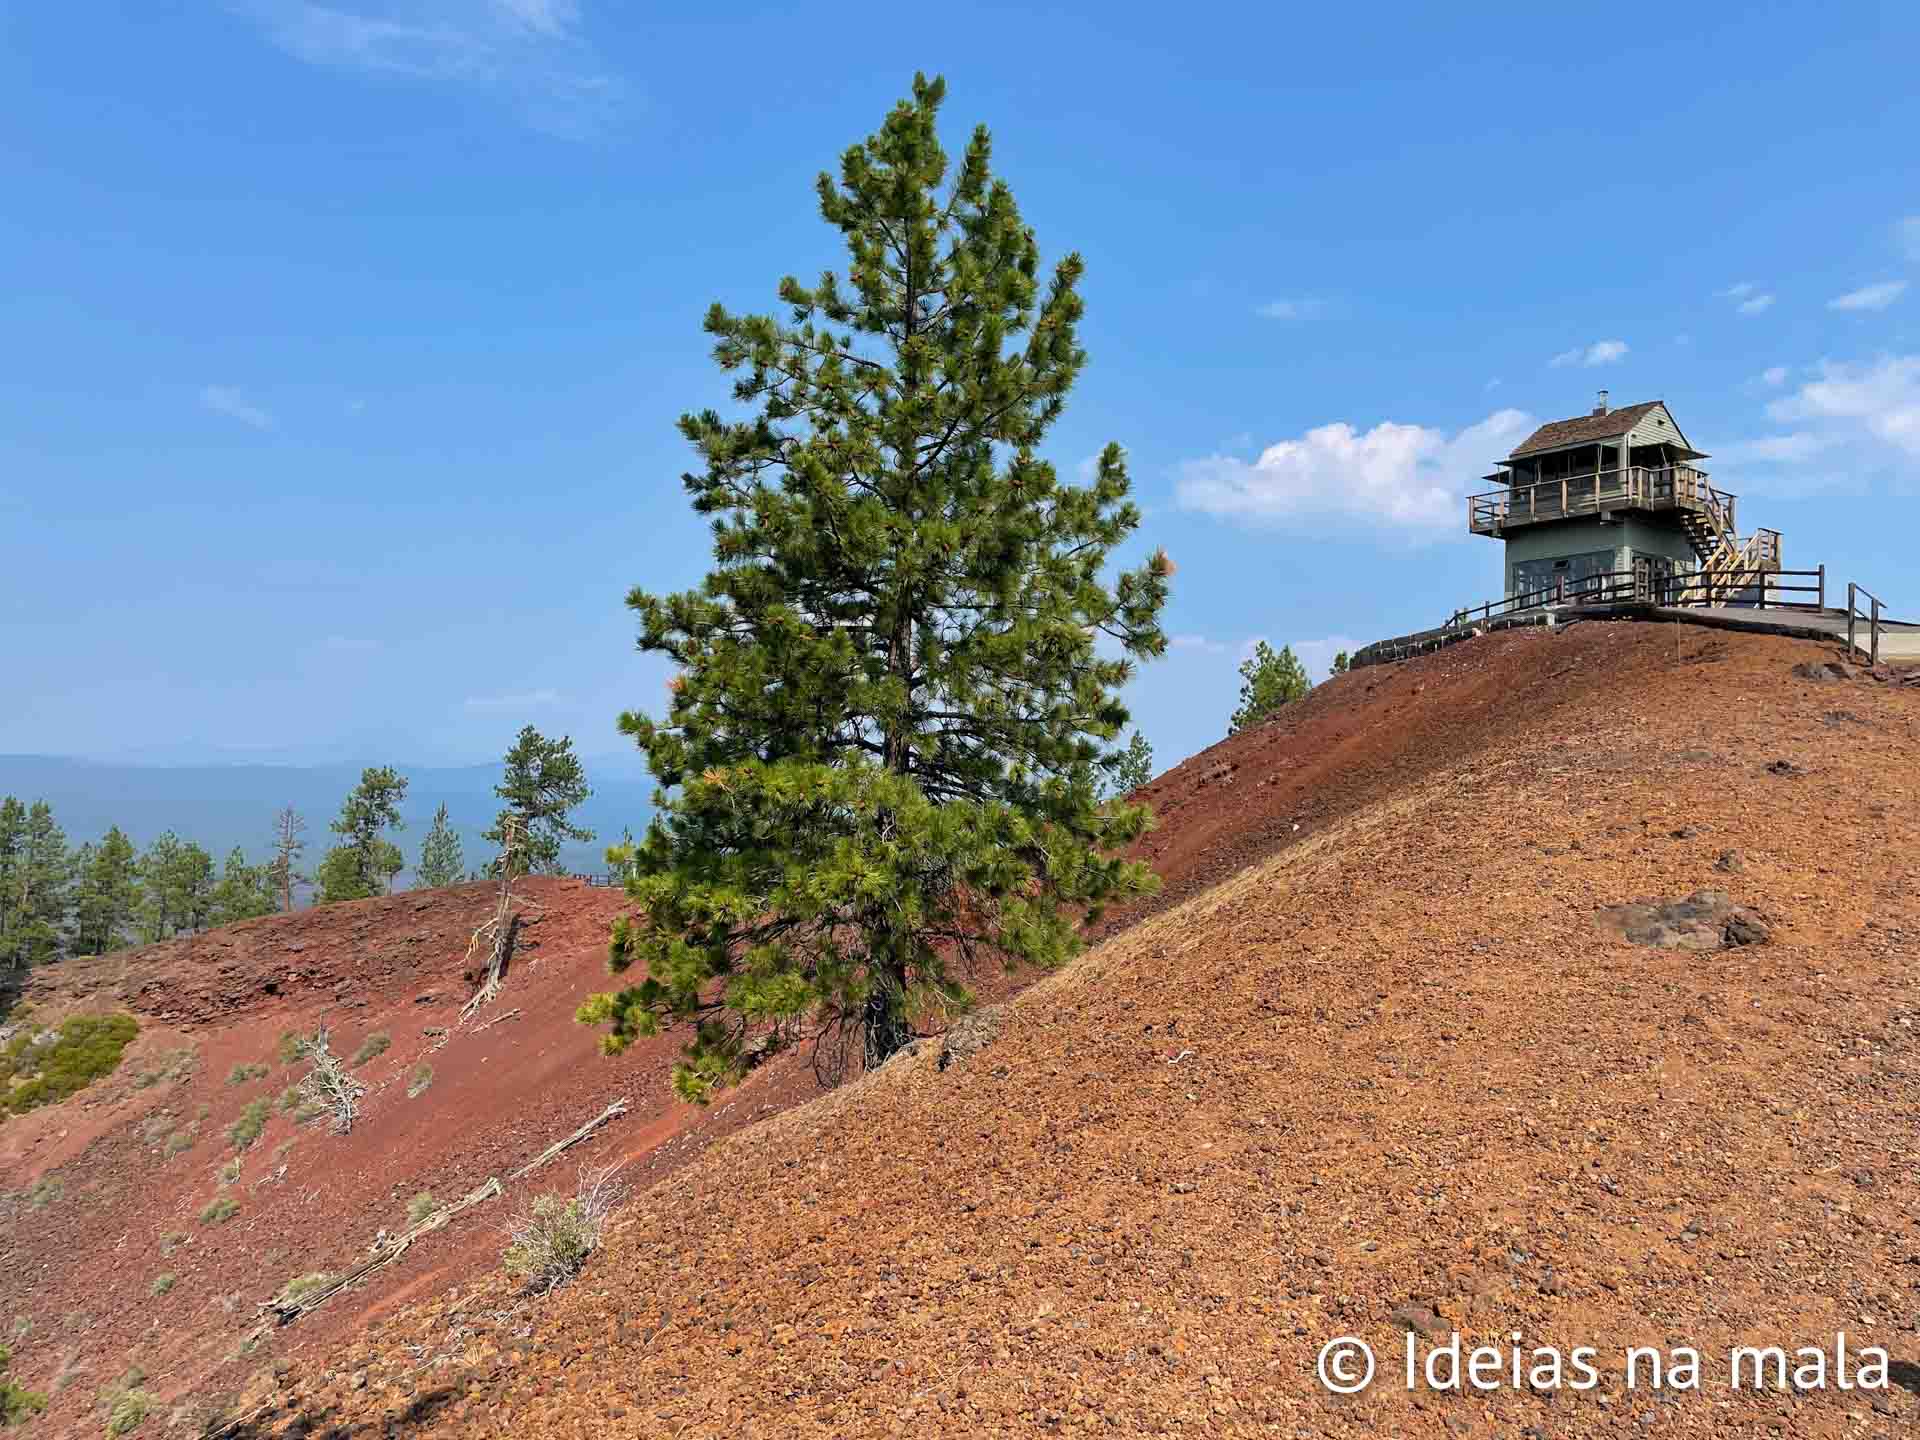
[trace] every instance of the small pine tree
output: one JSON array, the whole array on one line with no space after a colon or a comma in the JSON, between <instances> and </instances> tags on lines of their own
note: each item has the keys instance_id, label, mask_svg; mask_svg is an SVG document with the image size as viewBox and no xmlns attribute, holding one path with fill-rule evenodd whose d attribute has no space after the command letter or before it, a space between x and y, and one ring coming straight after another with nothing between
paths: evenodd
<instances>
[{"instance_id":1,"label":"small pine tree","mask_svg":"<svg viewBox=\"0 0 1920 1440\"><path fill-rule=\"evenodd\" d=\"M870 1068L905 1044L916 1011L965 1008L972 964L1057 966L1077 951L1079 919L1154 885L1150 870L1115 853L1147 827L1146 807L1100 802L1096 764L1129 719L1117 695L1138 660L1165 651L1158 619L1171 569L1163 554L1110 579L1112 551L1139 526L1120 446L1108 445L1088 486L1066 486L1038 452L1086 358L1077 341L1082 260L1071 254L1043 281L1035 237L991 165L990 137L978 128L952 178L935 126L945 86L916 76L912 96L817 185L820 211L848 247L848 277L779 284L786 319L710 310L705 325L749 419L689 413L679 423L705 470L683 478L697 512L713 516L716 566L699 590L668 597L633 591L642 648L678 665L665 717L621 716L659 783L659 811L628 863L646 923L616 923L612 967L646 966L645 981L582 1006L582 1022L607 1025L609 1052L675 1021L695 1024L674 1084L683 1097L701 1101L748 1069L748 1026L773 1028L768 1054L803 1024L858 1041Z\"/></svg>"},{"instance_id":2,"label":"small pine tree","mask_svg":"<svg viewBox=\"0 0 1920 1440\"><path fill-rule=\"evenodd\" d=\"M96 955L111 953L129 943L131 929L142 906L138 856L129 838L116 826L112 826L97 845L86 847L86 861L79 867L74 914L74 949L77 954Z\"/></svg>"},{"instance_id":3,"label":"small pine tree","mask_svg":"<svg viewBox=\"0 0 1920 1440\"><path fill-rule=\"evenodd\" d=\"M423 841L415 877L422 888L439 888L459 883L465 871L462 844L459 834L451 827L447 807L443 804L437 808L432 826Z\"/></svg>"},{"instance_id":4,"label":"small pine tree","mask_svg":"<svg viewBox=\"0 0 1920 1440\"><path fill-rule=\"evenodd\" d=\"M505 756L505 774L494 792L507 803L483 838L503 848L507 819L516 819L515 867L519 873L561 873L560 854L563 841L591 842L594 833L570 823L568 813L591 796L579 758L573 754L570 737L550 741L531 726L524 727Z\"/></svg>"},{"instance_id":5,"label":"small pine tree","mask_svg":"<svg viewBox=\"0 0 1920 1440\"><path fill-rule=\"evenodd\" d=\"M1347 651L1342 650L1334 656L1330 669L1330 674L1341 674L1348 673L1351 667L1351 657Z\"/></svg>"},{"instance_id":6,"label":"small pine tree","mask_svg":"<svg viewBox=\"0 0 1920 1440\"><path fill-rule=\"evenodd\" d=\"M329 900L352 898L384 893L404 862L389 865L398 855L398 850L383 838L386 828L405 828L398 808L405 795L409 781L391 767L365 768L359 785L350 793L330 828L344 838L341 846L326 857L336 866L335 881L344 882L334 857L343 849L351 856L352 884L335 884L324 897Z\"/></svg>"},{"instance_id":7,"label":"small pine tree","mask_svg":"<svg viewBox=\"0 0 1920 1440\"><path fill-rule=\"evenodd\" d=\"M1235 733L1270 717L1283 706L1304 696L1311 689L1305 670L1288 646L1275 653L1266 640L1260 640L1253 655L1240 666L1241 686L1239 707L1230 719L1230 733Z\"/></svg>"},{"instance_id":8,"label":"small pine tree","mask_svg":"<svg viewBox=\"0 0 1920 1440\"><path fill-rule=\"evenodd\" d=\"M16 949L15 936L26 924L20 897L24 882L27 817L26 807L15 797L10 795L0 801L0 963L11 964Z\"/></svg>"},{"instance_id":9,"label":"small pine tree","mask_svg":"<svg viewBox=\"0 0 1920 1440\"><path fill-rule=\"evenodd\" d=\"M1135 729L1127 747L1111 755L1110 786L1112 796L1125 797L1149 783L1154 777L1152 746L1141 731Z\"/></svg>"}]
</instances>

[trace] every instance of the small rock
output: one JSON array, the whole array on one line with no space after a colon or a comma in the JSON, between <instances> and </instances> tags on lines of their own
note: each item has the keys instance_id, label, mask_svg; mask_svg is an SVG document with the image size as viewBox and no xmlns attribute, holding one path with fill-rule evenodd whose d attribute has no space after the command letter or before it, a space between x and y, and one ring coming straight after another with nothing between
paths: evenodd
<instances>
[{"instance_id":1,"label":"small rock","mask_svg":"<svg viewBox=\"0 0 1920 1440\"><path fill-rule=\"evenodd\" d=\"M1678 840L1685 840L1697 837L1700 833L1697 828L1690 825L1686 825L1671 831L1671 838Z\"/></svg>"},{"instance_id":2,"label":"small rock","mask_svg":"<svg viewBox=\"0 0 1920 1440\"><path fill-rule=\"evenodd\" d=\"M1005 1027L1006 1006L992 1005L970 1012L945 1033L937 1068L943 1072L956 1062L970 1057L991 1044Z\"/></svg>"},{"instance_id":3,"label":"small rock","mask_svg":"<svg viewBox=\"0 0 1920 1440\"><path fill-rule=\"evenodd\" d=\"M1765 768L1767 773L1779 777L1795 777L1805 774L1804 769L1785 759L1779 759L1768 764Z\"/></svg>"},{"instance_id":4,"label":"small rock","mask_svg":"<svg viewBox=\"0 0 1920 1440\"><path fill-rule=\"evenodd\" d=\"M1741 849L1729 849L1721 852L1716 862L1715 869L1723 873L1736 874L1743 873L1746 867L1746 857Z\"/></svg>"},{"instance_id":5,"label":"small rock","mask_svg":"<svg viewBox=\"0 0 1920 1440\"><path fill-rule=\"evenodd\" d=\"M1429 1306L1409 1301L1390 1312L1390 1320L1402 1330L1429 1336L1437 1334L1444 1328L1442 1320Z\"/></svg>"}]
</instances>

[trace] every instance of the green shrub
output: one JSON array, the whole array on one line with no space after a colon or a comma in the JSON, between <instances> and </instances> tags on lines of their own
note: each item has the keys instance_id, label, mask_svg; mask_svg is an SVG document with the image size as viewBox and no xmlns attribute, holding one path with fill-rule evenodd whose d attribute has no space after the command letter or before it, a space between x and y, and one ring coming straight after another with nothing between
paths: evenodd
<instances>
[{"instance_id":1,"label":"green shrub","mask_svg":"<svg viewBox=\"0 0 1920 1440\"><path fill-rule=\"evenodd\" d=\"M390 1036L385 1032L376 1031L367 1036L351 1059L350 1064L356 1067L367 1062L383 1053L390 1047L391 1041Z\"/></svg>"},{"instance_id":2,"label":"green shrub","mask_svg":"<svg viewBox=\"0 0 1920 1440\"><path fill-rule=\"evenodd\" d=\"M49 1177L42 1177L27 1193L27 1204L29 1209L36 1211L44 1209L64 1198L64 1184L60 1180Z\"/></svg>"},{"instance_id":3,"label":"green shrub","mask_svg":"<svg viewBox=\"0 0 1920 1440\"><path fill-rule=\"evenodd\" d=\"M407 1209L407 1217L410 1225L418 1225L438 1208L433 1196L429 1192L423 1191L415 1195L409 1203Z\"/></svg>"},{"instance_id":4,"label":"green shrub","mask_svg":"<svg viewBox=\"0 0 1920 1440\"><path fill-rule=\"evenodd\" d=\"M137 1365L130 1368L120 1380L109 1386L103 1387L99 1394L100 1403L107 1412L107 1434L111 1437L125 1435L139 1426L157 1403L155 1397L138 1387L145 1377L144 1371Z\"/></svg>"},{"instance_id":5,"label":"green shrub","mask_svg":"<svg viewBox=\"0 0 1920 1440\"><path fill-rule=\"evenodd\" d=\"M240 1158L236 1156L223 1164L217 1172L219 1183L225 1185L234 1183L239 1179L243 1168L243 1163Z\"/></svg>"},{"instance_id":6,"label":"green shrub","mask_svg":"<svg viewBox=\"0 0 1920 1440\"><path fill-rule=\"evenodd\" d=\"M176 1248L191 1243L191 1236L184 1232L169 1232L162 1235L159 1242L159 1253L164 1257L169 1256Z\"/></svg>"},{"instance_id":7,"label":"green shrub","mask_svg":"<svg viewBox=\"0 0 1920 1440\"><path fill-rule=\"evenodd\" d=\"M287 1031L282 1034L276 1046L276 1056L282 1064L293 1064L305 1058L309 1052L311 1045L310 1037L294 1031Z\"/></svg>"},{"instance_id":8,"label":"green shrub","mask_svg":"<svg viewBox=\"0 0 1920 1440\"><path fill-rule=\"evenodd\" d=\"M272 1111L272 1102L263 1096L249 1103L238 1118L228 1127L226 1134L236 1150L244 1151L252 1146L260 1136Z\"/></svg>"},{"instance_id":9,"label":"green shrub","mask_svg":"<svg viewBox=\"0 0 1920 1440\"><path fill-rule=\"evenodd\" d=\"M150 1286L150 1294L155 1297L164 1296L173 1288L177 1280L177 1275L172 1272L165 1272L155 1277Z\"/></svg>"},{"instance_id":10,"label":"green shrub","mask_svg":"<svg viewBox=\"0 0 1920 1440\"><path fill-rule=\"evenodd\" d=\"M162 1147L164 1157L169 1159L189 1149L195 1144L197 1136L197 1121L169 1135Z\"/></svg>"},{"instance_id":11,"label":"green shrub","mask_svg":"<svg viewBox=\"0 0 1920 1440\"><path fill-rule=\"evenodd\" d=\"M238 1202L230 1197L220 1197L212 1202L202 1210L199 1217L202 1224L209 1225L223 1223L236 1214L239 1208Z\"/></svg>"},{"instance_id":12,"label":"green shrub","mask_svg":"<svg viewBox=\"0 0 1920 1440\"><path fill-rule=\"evenodd\" d=\"M263 1063L250 1064L238 1063L230 1071L226 1081L230 1085L241 1085L255 1079L263 1078L269 1073L270 1067Z\"/></svg>"},{"instance_id":13,"label":"green shrub","mask_svg":"<svg viewBox=\"0 0 1920 1440\"><path fill-rule=\"evenodd\" d=\"M278 1109L283 1113L296 1110L301 1102L302 1095L299 1085L290 1085L283 1090L278 1101Z\"/></svg>"},{"instance_id":14,"label":"green shrub","mask_svg":"<svg viewBox=\"0 0 1920 1440\"><path fill-rule=\"evenodd\" d=\"M0 1344L0 1428L25 1423L27 1419L43 1410L47 1402L44 1395L29 1391L8 1379L6 1373L10 1365L11 1351L5 1346Z\"/></svg>"},{"instance_id":15,"label":"green shrub","mask_svg":"<svg viewBox=\"0 0 1920 1440\"><path fill-rule=\"evenodd\" d=\"M416 1098L430 1087L434 1078L434 1071L431 1065L422 1060L412 1071L406 1093L408 1098Z\"/></svg>"},{"instance_id":16,"label":"green shrub","mask_svg":"<svg viewBox=\"0 0 1920 1440\"><path fill-rule=\"evenodd\" d=\"M0 1094L4 1094L6 1108L17 1114L64 1099L118 1068L124 1049L138 1034L139 1026L130 1014L72 1016L55 1031L36 1034L22 1030L0 1052Z\"/></svg>"}]
</instances>

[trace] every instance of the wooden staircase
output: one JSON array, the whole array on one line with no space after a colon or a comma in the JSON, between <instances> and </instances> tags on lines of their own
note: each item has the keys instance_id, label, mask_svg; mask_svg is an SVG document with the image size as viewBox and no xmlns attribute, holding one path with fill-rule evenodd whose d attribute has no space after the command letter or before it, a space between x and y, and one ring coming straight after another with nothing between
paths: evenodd
<instances>
[{"instance_id":1,"label":"wooden staircase","mask_svg":"<svg viewBox=\"0 0 1920 1440\"><path fill-rule=\"evenodd\" d=\"M1679 509L1679 519L1696 554L1700 557L1700 576L1707 581L1731 581L1781 570L1781 538L1779 532L1762 528L1742 540L1735 527L1733 499L1702 485L1695 494L1696 504Z\"/></svg>"}]
</instances>

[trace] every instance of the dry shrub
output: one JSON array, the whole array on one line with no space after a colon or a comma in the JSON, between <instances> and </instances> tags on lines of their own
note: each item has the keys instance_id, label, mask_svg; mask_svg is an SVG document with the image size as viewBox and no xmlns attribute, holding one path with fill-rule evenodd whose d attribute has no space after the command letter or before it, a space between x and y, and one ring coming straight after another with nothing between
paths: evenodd
<instances>
[{"instance_id":1,"label":"dry shrub","mask_svg":"<svg viewBox=\"0 0 1920 1440\"><path fill-rule=\"evenodd\" d=\"M390 1047L391 1041L389 1034L377 1031L367 1035L353 1057L351 1064L356 1067L367 1062L383 1053Z\"/></svg>"},{"instance_id":2,"label":"dry shrub","mask_svg":"<svg viewBox=\"0 0 1920 1440\"><path fill-rule=\"evenodd\" d=\"M571 1197L556 1192L537 1197L510 1221L506 1231L509 1242L502 1257L507 1271L529 1294L544 1295L574 1276L601 1242L608 1216L625 1198L628 1187L615 1181L621 1165L616 1163L597 1171L582 1166L577 1190Z\"/></svg>"},{"instance_id":3,"label":"dry shrub","mask_svg":"<svg viewBox=\"0 0 1920 1440\"><path fill-rule=\"evenodd\" d=\"M323 1029L311 1041L309 1052L313 1065L299 1087L305 1102L295 1116L298 1121L321 1114L330 1115L332 1128L338 1134L349 1133L357 1114L358 1101L366 1092L365 1085L353 1078L348 1067L329 1047L326 1033Z\"/></svg>"}]
</instances>

